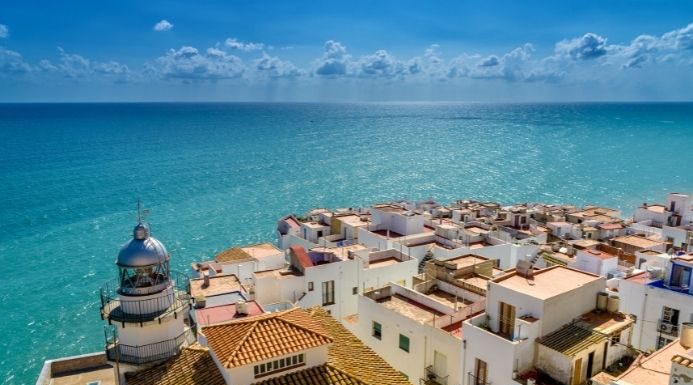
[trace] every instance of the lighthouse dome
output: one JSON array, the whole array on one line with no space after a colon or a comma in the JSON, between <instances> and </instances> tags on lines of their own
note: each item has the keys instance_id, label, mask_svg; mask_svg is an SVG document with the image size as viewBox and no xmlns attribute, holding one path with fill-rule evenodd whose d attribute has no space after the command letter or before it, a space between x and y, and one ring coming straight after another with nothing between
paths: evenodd
<instances>
[{"instance_id":1,"label":"lighthouse dome","mask_svg":"<svg viewBox=\"0 0 693 385\"><path fill-rule=\"evenodd\" d=\"M145 225L141 223L134 227L133 238L122 246L116 260L116 264L121 267L143 267L161 264L169 259L169 255L163 244L155 238L149 235L149 228Z\"/></svg>"}]
</instances>

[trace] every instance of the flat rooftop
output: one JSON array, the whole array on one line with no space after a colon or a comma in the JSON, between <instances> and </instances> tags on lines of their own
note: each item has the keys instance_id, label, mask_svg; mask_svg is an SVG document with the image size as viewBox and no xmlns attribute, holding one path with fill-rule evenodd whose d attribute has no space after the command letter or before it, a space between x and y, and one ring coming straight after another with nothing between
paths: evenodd
<instances>
[{"instance_id":1,"label":"flat rooftop","mask_svg":"<svg viewBox=\"0 0 693 385\"><path fill-rule=\"evenodd\" d=\"M428 297L442 303L456 311L473 302L466 301L462 298L456 296L442 290L435 290L426 294Z\"/></svg>"},{"instance_id":2,"label":"flat rooftop","mask_svg":"<svg viewBox=\"0 0 693 385\"><path fill-rule=\"evenodd\" d=\"M369 262L368 269L371 269L394 265L401 262L398 258L394 257L389 257L385 258L374 261Z\"/></svg>"},{"instance_id":3,"label":"flat rooftop","mask_svg":"<svg viewBox=\"0 0 693 385\"><path fill-rule=\"evenodd\" d=\"M241 249L255 259L262 259L282 253L277 247L270 243L263 243L242 247Z\"/></svg>"},{"instance_id":4,"label":"flat rooftop","mask_svg":"<svg viewBox=\"0 0 693 385\"><path fill-rule=\"evenodd\" d=\"M458 270L466 267L473 266L489 260L483 257L470 254L465 255L442 261L446 265L448 264L453 265L456 270Z\"/></svg>"},{"instance_id":5,"label":"flat rooftop","mask_svg":"<svg viewBox=\"0 0 693 385\"><path fill-rule=\"evenodd\" d=\"M376 301L388 309L392 310L421 323L429 323L436 317L444 316L444 314L436 310L426 306L399 294L395 294Z\"/></svg>"},{"instance_id":6,"label":"flat rooftop","mask_svg":"<svg viewBox=\"0 0 693 385\"><path fill-rule=\"evenodd\" d=\"M641 236L631 235L627 235L625 236L621 236L613 238L612 241L630 245L637 247L644 248L644 249L649 248L663 244L663 242L646 238Z\"/></svg>"},{"instance_id":7,"label":"flat rooftop","mask_svg":"<svg viewBox=\"0 0 693 385\"><path fill-rule=\"evenodd\" d=\"M540 299L547 299L570 291L603 278L596 275L580 271L557 265L543 270L534 271L531 278L527 278L521 275L516 271L495 279L491 281L491 285L495 284L523 294L531 296Z\"/></svg>"},{"instance_id":8,"label":"flat rooftop","mask_svg":"<svg viewBox=\"0 0 693 385\"><path fill-rule=\"evenodd\" d=\"M630 368L625 371L617 380L632 385L654 385L669 384L671 365L672 367L672 359L679 355L686 354L687 349L680 345L678 339L647 357L641 356L634 361Z\"/></svg>"},{"instance_id":9,"label":"flat rooftop","mask_svg":"<svg viewBox=\"0 0 693 385\"><path fill-rule=\"evenodd\" d=\"M254 301L246 301L247 309L247 314L242 314L238 313L238 308L237 304L224 305L199 309L195 309L195 317L198 324L203 326L220 323L236 319L257 315L264 313L262 307Z\"/></svg>"},{"instance_id":10,"label":"flat rooftop","mask_svg":"<svg viewBox=\"0 0 693 385\"><path fill-rule=\"evenodd\" d=\"M204 279L190 279L190 289L192 297L203 296L211 296L228 293L236 291L245 291L238 279L235 275L223 275L219 276L213 276L209 277L209 286L204 287Z\"/></svg>"}]
</instances>

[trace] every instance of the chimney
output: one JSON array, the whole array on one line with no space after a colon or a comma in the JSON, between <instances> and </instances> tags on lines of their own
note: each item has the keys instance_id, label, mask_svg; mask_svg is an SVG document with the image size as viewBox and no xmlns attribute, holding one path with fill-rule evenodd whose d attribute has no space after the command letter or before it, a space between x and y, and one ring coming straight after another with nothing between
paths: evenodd
<instances>
[{"instance_id":1,"label":"chimney","mask_svg":"<svg viewBox=\"0 0 693 385\"><path fill-rule=\"evenodd\" d=\"M691 349L693 346L693 322L683 322L682 325L680 340L680 345L687 349Z\"/></svg>"},{"instance_id":2,"label":"chimney","mask_svg":"<svg viewBox=\"0 0 693 385\"><path fill-rule=\"evenodd\" d=\"M202 287L205 288L209 287L210 283L209 271L205 271L203 274L203 283Z\"/></svg>"}]
</instances>

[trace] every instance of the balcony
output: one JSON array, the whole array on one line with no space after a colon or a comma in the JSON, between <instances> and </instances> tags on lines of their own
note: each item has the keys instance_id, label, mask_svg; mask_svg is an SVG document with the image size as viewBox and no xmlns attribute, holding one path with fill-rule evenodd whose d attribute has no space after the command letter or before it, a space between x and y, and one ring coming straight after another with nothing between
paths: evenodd
<instances>
[{"instance_id":1,"label":"balcony","mask_svg":"<svg viewBox=\"0 0 693 385\"><path fill-rule=\"evenodd\" d=\"M153 298L137 300L137 296L127 296L128 300L123 300L119 280L114 280L106 283L100 290L101 307L100 308L102 319L119 322L142 323L166 317L172 315L177 318L179 312L190 305L190 299L189 278L184 274L171 272L169 278L171 285L170 293Z\"/></svg>"},{"instance_id":2,"label":"balcony","mask_svg":"<svg viewBox=\"0 0 693 385\"><path fill-rule=\"evenodd\" d=\"M467 385L491 385L491 382L488 382L484 379L475 376L470 372L468 372L468 378Z\"/></svg>"},{"instance_id":3,"label":"balcony","mask_svg":"<svg viewBox=\"0 0 693 385\"><path fill-rule=\"evenodd\" d=\"M677 324L670 323L669 321L659 320L658 323L657 329L659 333L675 337L678 337L679 333L679 329Z\"/></svg>"},{"instance_id":4,"label":"balcony","mask_svg":"<svg viewBox=\"0 0 693 385\"><path fill-rule=\"evenodd\" d=\"M177 337L171 339L156 343L138 346L120 344L114 329L106 332L106 344L105 349L108 360L139 365L162 361L172 357L179 353L182 347L193 343L197 340L194 331L194 327L188 329Z\"/></svg>"},{"instance_id":5,"label":"balcony","mask_svg":"<svg viewBox=\"0 0 693 385\"><path fill-rule=\"evenodd\" d=\"M425 368L425 378L421 379L421 383L425 385L448 385L448 376L441 376L436 373L434 368L432 365Z\"/></svg>"}]
</instances>

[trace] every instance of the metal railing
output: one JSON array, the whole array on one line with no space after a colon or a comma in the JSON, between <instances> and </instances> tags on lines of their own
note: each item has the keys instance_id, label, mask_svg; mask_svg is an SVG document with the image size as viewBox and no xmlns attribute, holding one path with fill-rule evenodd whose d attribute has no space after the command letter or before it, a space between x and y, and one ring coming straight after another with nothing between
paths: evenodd
<instances>
[{"instance_id":1,"label":"metal railing","mask_svg":"<svg viewBox=\"0 0 693 385\"><path fill-rule=\"evenodd\" d=\"M156 343L138 346L133 346L124 344L120 344L115 331L106 335L106 355L109 360L116 361L138 365L164 360L176 355L184 345L193 344L196 340L194 328L190 328L175 338Z\"/></svg>"},{"instance_id":2,"label":"metal railing","mask_svg":"<svg viewBox=\"0 0 693 385\"><path fill-rule=\"evenodd\" d=\"M176 317L178 312L186 307L190 306L190 292L189 279L187 275L176 272L170 272L168 279L171 281L173 290L170 293L153 298L138 300L138 296L127 295L127 300L121 299L120 282L119 280L108 281L100 290L101 307L100 308L102 318L111 321L135 323L142 323L172 314Z\"/></svg>"},{"instance_id":3,"label":"metal railing","mask_svg":"<svg viewBox=\"0 0 693 385\"><path fill-rule=\"evenodd\" d=\"M426 378L424 379L424 383L429 384L448 385L448 376L441 376L436 373L434 368L432 365L425 368L425 374Z\"/></svg>"},{"instance_id":4,"label":"metal railing","mask_svg":"<svg viewBox=\"0 0 693 385\"><path fill-rule=\"evenodd\" d=\"M486 380L475 376L470 372L468 372L468 381L467 385L491 385L491 382L486 381Z\"/></svg>"}]
</instances>

